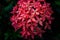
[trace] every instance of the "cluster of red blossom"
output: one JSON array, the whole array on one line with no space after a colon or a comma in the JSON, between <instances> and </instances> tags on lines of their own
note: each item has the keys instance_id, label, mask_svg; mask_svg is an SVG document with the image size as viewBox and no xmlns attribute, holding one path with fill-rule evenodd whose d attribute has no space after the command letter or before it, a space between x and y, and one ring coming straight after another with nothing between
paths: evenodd
<instances>
[{"instance_id":1,"label":"cluster of red blossom","mask_svg":"<svg viewBox=\"0 0 60 40\"><path fill-rule=\"evenodd\" d=\"M53 12L52 11L49 3L45 3L47 2L44 0L19 0L16 5L17 6L13 7L13 11L11 13L13 14L10 19L12 23L12 25L15 29L16 32L18 29L22 29L20 33L22 36L23 37L28 38L26 39L30 38L34 39L34 36L37 35L41 37L42 37L42 35L45 31L47 29L51 29L50 25L52 20L52 17L51 16Z\"/></svg>"}]
</instances>

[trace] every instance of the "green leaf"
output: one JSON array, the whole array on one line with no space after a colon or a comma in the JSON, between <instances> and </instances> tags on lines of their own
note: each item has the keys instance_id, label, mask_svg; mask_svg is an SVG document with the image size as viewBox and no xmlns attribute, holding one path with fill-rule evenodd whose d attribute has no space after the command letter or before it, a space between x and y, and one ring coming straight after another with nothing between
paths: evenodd
<instances>
[{"instance_id":1,"label":"green leaf","mask_svg":"<svg viewBox=\"0 0 60 40\"><path fill-rule=\"evenodd\" d=\"M3 35L5 36L4 40L7 40L9 36L8 32L7 32Z\"/></svg>"},{"instance_id":2,"label":"green leaf","mask_svg":"<svg viewBox=\"0 0 60 40\"><path fill-rule=\"evenodd\" d=\"M21 38L21 35L17 34L17 37Z\"/></svg>"},{"instance_id":3,"label":"green leaf","mask_svg":"<svg viewBox=\"0 0 60 40\"><path fill-rule=\"evenodd\" d=\"M55 1L55 5L56 4L60 6L60 1Z\"/></svg>"},{"instance_id":4,"label":"green leaf","mask_svg":"<svg viewBox=\"0 0 60 40\"><path fill-rule=\"evenodd\" d=\"M4 10L7 11L11 10L13 6L11 2L8 6L4 7Z\"/></svg>"}]
</instances>

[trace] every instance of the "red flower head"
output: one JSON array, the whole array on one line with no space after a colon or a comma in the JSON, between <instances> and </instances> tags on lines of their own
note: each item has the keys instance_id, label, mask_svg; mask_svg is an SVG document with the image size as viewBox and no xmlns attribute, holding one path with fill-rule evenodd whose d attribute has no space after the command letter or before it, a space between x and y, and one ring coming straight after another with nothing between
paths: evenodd
<instances>
[{"instance_id":1,"label":"red flower head","mask_svg":"<svg viewBox=\"0 0 60 40\"><path fill-rule=\"evenodd\" d=\"M52 20L51 14L54 13L52 11L49 3L45 3L47 2L44 0L20 0L16 3L18 4L14 7L12 12L11 13L13 14L11 18L10 19L12 23L12 25L15 29L16 32L18 29L22 29L23 30L19 33L23 36L21 37L29 38L30 38L30 37L34 39L34 36L37 35L41 37L42 37L42 35L45 31L47 29L51 29L50 25Z\"/></svg>"}]
</instances>

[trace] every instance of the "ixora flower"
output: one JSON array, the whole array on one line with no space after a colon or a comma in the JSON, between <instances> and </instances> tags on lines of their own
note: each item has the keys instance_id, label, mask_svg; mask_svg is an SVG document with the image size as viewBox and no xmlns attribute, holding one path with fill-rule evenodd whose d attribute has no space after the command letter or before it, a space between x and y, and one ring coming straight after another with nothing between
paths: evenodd
<instances>
[{"instance_id":1,"label":"ixora flower","mask_svg":"<svg viewBox=\"0 0 60 40\"><path fill-rule=\"evenodd\" d=\"M16 32L18 29L22 29L20 32L21 36L27 39L30 38L34 39L35 34L36 35L42 37L42 34L45 33L46 29L50 29L49 30L51 29L50 25L52 21L53 18L51 16L53 12L51 8L49 3L45 3L47 2L44 0L19 0L16 5L15 7L14 5L12 12L11 11L12 16L11 16L10 20L12 23L12 25L15 29Z\"/></svg>"}]
</instances>

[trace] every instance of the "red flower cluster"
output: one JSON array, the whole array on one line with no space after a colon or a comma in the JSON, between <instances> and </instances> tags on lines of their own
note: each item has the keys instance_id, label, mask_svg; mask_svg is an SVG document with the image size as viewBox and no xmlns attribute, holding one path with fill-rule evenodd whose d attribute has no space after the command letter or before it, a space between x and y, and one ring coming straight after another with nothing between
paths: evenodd
<instances>
[{"instance_id":1,"label":"red flower cluster","mask_svg":"<svg viewBox=\"0 0 60 40\"><path fill-rule=\"evenodd\" d=\"M14 7L12 12L11 13L13 14L11 18L10 19L12 23L12 25L15 29L16 32L18 29L22 29L23 30L19 33L23 36L22 37L28 38L32 37L30 38L34 39L34 36L37 35L41 37L42 37L42 35L45 31L47 29L51 29L50 26L52 19L51 15L53 12L52 11L49 3L45 3L47 2L44 0L20 0L16 3L18 4Z\"/></svg>"}]
</instances>

